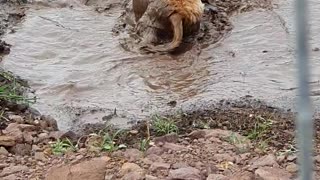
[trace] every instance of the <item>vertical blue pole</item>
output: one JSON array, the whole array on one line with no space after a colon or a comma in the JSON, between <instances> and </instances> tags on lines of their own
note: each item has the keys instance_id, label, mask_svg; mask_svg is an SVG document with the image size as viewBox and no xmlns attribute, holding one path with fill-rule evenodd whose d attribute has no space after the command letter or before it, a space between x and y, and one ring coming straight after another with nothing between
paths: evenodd
<instances>
[{"instance_id":1,"label":"vertical blue pole","mask_svg":"<svg viewBox=\"0 0 320 180\"><path fill-rule=\"evenodd\" d=\"M298 79L299 88L298 93L298 116L296 121L297 129L297 137L299 149L299 156L298 160L300 167L300 180L312 180L313 166L312 156L313 144L312 142L313 138L313 125L311 105L309 94L309 78L308 49L308 36L307 28L308 24L307 17L307 0L296 0L296 4L295 8L296 10L296 14L297 46L297 57Z\"/></svg>"}]
</instances>

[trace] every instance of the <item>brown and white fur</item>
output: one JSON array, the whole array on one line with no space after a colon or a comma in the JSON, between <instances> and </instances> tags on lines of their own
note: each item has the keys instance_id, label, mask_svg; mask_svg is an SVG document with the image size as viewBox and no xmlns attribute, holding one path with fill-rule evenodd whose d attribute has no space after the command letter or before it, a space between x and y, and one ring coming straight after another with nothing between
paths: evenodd
<instances>
[{"instance_id":1,"label":"brown and white fur","mask_svg":"<svg viewBox=\"0 0 320 180\"><path fill-rule=\"evenodd\" d=\"M136 22L136 30L139 35L143 38L146 45L145 50L152 52L168 52L172 51L180 45L183 39L185 33L191 32L199 29L200 24L200 20L204 11L204 4L199 0L133 0L132 4ZM157 29L173 34L173 40L168 44L164 45L152 46L151 43L155 43L159 41L156 33Z\"/></svg>"}]
</instances>

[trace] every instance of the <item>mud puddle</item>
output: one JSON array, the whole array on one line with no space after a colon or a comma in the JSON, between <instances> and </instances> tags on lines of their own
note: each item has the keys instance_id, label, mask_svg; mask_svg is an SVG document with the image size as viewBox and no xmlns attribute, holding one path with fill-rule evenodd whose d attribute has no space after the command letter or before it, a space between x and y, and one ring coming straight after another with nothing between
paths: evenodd
<instances>
[{"instance_id":1,"label":"mud puddle","mask_svg":"<svg viewBox=\"0 0 320 180\"><path fill-rule=\"evenodd\" d=\"M286 108L294 108L295 97L294 54L292 42L293 35L293 5L291 1L287 0L273 3L279 6L272 11L261 9L256 9L232 16L231 20L233 27L232 31L224 36L223 40L216 44L206 45L203 49L193 48L180 56L158 55L144 55L124 50L120 44L122 36L114 36L114 27L123 11L122 7L117 3L112 3L96 8L104 14L93 10L92 6L78 5L72 8L56 8L44 7L30 8L27 12L23 23L16 27L16 32L5 36L4 40L12 45L10 54L3 59L2 65L5 69L11 71L27 80L39 98L35 107L45 114L49 114L58 119L60 129L71 129L87 123L98 123L104 120L123 127L128 126L128 122L134 122L156 112L168 112L180 109L195 109L202 108L222 99L236 99L248 95L265 101L275 106ZM317 51L312 51L312 57L313 77L312 78L313 98L317 103L319 94L318 63ZM311 42L312 48L320 47L317 41L317 30L320 19L314 11L312 15L312 35ZM315 1L311 1L311 10L317 10L320 4ZM112 116L116 108L116 116Z\"/></svg>"}]
</instances>

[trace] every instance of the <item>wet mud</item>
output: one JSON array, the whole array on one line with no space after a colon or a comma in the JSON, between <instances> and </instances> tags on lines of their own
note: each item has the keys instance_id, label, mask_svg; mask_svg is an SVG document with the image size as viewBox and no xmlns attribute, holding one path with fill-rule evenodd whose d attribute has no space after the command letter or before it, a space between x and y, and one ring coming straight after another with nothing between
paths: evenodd
<instances>
[{"instance_id":1,"label":"wet mud","mask_svg":"<svg viewBox=\"0 0 320 180\"><path fill-rule=\"evenodd\" d=\"M294 110L295 97L294 54L293 48L292 5L290 1L268 1L264 0L250 1L205 1L206 11L202 21L200 33L190 39L186 39L182 47L182 53L162 55L142 54L136 50L134 38L130 36L133 23L128 1L74 1L34 2L29 5L21 24L10 23L16 32L12 34L6 33L3 40L11 46L10 54L5 57L0 66L27 80L39 99L34 107L44 114L49 114L58 120L59 129L80 129L84 127L108 123L123 127L127 127L156 113L174 114L179 110L196 114L209 109L223 99L237 100L242 97L249 96L264 101L271 106ZM311 84L313 99L317 102L318 98L317 94L319 86L317 72L313 71ZM317 51L312 51L313 68L317 68ZM317 48L317 42L312 39L311 44L313 49ZM312 16L312 24L320 21L316 16ZM314 8L318 7L317 2L313 2ZM9 22L20 22L14 18ZM317 34L313 32L312 36L316 39ZM315 103L316 111L319 106Z\"/></svg>"}]
</instances>

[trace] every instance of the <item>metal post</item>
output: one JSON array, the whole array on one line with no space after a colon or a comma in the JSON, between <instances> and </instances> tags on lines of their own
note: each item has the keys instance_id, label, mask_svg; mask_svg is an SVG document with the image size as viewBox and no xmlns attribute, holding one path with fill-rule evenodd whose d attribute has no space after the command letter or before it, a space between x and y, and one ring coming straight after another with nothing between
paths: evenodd
<instances>
[{"instance_id":1,"label":"metal post","mask_svg":"<svg viewBox=\"0 0 320 180\"><path fill-rule=\"evenodd\" d=\"M297 137L299 148L299 155L298 162L300 166L300 180L311 180L313 171L313 163L312 158L313 142L312 144L313 136L313 123L311 105L309 94L309 76L308 53L309 47L308 49L307 34L308 34L307 29L308 24L307 21L307 0L296 0L296 18L297 40L297 57L298 79L299 88L298 95L298 115L296 123L297 127Z\"/></svg>"}]
</instances>

